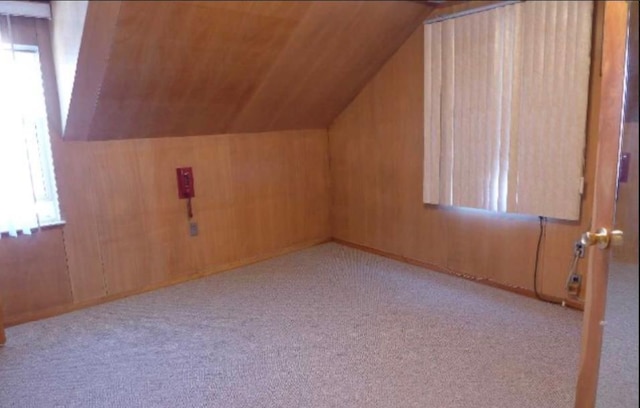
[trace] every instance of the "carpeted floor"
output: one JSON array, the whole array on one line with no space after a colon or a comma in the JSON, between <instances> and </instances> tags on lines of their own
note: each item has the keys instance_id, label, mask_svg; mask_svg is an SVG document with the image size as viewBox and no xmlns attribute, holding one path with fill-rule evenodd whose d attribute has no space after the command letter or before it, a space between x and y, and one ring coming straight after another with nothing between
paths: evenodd
<instances>
[{"instance_id":1,"label":"carpeted floor","mask_svg":"<svg viewBox=\"0 0 640 408\"><path fill-rule=\"evenodd\" d=\"M296 407L339 408L362 407L426 407L557 408L572 406L580 341L581 313L330 243L192 282L49 319L7 329L8 344L0 350L0 407L214 407L227 408Z\"/></svg>"},{"instance_id":2,"label":"carpeted floor","mask_svg":"<svg viewBox=\"0 0 640 408\"><path fill-rule=\"evenodd\" d=\"M639 403L639 275L638 264L630 264L612 263L610 267L604 332L597 400L596 406L600 408L617 408L638 407Z\"/></svg>"}]
</instances>

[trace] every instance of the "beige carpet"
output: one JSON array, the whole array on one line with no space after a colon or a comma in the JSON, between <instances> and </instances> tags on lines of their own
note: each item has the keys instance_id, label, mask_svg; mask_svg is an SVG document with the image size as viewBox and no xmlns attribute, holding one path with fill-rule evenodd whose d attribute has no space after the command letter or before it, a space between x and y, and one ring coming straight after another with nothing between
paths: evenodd
<instances>
[{"instance_id":1,"label":"beige carpet","mask_svg":"<svg viewBox=\"0 0 640 408\"><path fill-rule=\"evenodd\" d=\"M596 406L600 408L617 408L638 407L639 401L639 306L638 265L622 264L613 263L610 268L603 342L597 401Z\"/></svg>"},{"instance_id":2,"label":"beige carpet","mask_svg":"<svg viewBox=\"0 0 640 408\"><path fill-rule=\"evenodd\" d=\"M7 330L8 344L0 350L0 407L215 407L227 408L280 407L420 407L560 408L572 406L580 339L581 313L337 245L327 244L192 282Z\"/></svg>"}]
</instances>

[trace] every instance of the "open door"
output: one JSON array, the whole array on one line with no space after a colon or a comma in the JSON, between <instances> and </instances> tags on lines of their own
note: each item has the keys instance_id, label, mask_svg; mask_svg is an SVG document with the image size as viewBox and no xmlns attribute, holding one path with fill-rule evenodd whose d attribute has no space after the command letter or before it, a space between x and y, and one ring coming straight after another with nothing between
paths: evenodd
<instances>
[{"instance_id":1,"label":"open door","mask_svg":"<svg viewBox=\"0 0 640 408\"><path fill-rule=\"evenodd\" d=\"M628 3L624 1L605 1L604 6L604 17L600 100L593 103L599 103L599 132L594 189L594 199L591 222L591 231L586 231L581 241L590 246L588 262L587 289L583 322L582 345L576 392L575 408L591 408L595 407L603 334L610 252L610 245L622 241L622 231L614 231L615 202L618 178L618 170L625 85L627 34L628 30Z\"/></svg>"},{"instance_id":2,"label":"open door","mask_svg":"<svg viewBox=\"0 0 640 408\"><path fill-rule=\"evenodd\" d=\"M0 346L4 345L5 341L6 343L6 338L4 329L3 316L2 303L0 298Z\"/></svg>"}]
</instances>

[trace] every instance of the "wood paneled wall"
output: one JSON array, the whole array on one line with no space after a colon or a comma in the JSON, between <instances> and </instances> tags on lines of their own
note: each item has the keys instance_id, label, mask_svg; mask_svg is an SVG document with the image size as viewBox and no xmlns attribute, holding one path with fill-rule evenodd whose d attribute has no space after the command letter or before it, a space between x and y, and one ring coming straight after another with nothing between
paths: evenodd
<instances>
[{"instance_id":1,"label":"wood paneled wall","mask_svg":"<svg viewBox=\"0 0 640 408\"><path fill-rule=\"evenodd\" d=\"M640 158L639 141L639 129L638 122L626 122L623 127L622 152L630 153L630 165L627 183L619 183L618 197L616 205L615 227L624 231L624 241L622 246L613 248L613 260L620 262L634 264L638 264L639 260L639 229L638 216L640 207L639 204L639 168L638 163Z\"/></svg>"},{"instance_id":2,"label":"wood paneled wall","mask_svg":"<svg viewBox=\"0 0 640 408\"><path fill-rule=\"evenodd\" d=\"M4 326L4 318L2 308L2 304L0 300L0 346L4 345L5 341L6 343L6 338Z\"/></svg>"},{"instance_id":3,"label":"wood paneled wall","mask_svg":"<svg viewBox=\"0 0 640 408\"><path fill-rule=\"evenodd\" d=\"M422 263L437 269L526 290L532 291L539 226L538 218L422 205L423 143L423 29L420 27L329 128L332 190L332 234L335 238ZM581 208L581 220L577 222L548 221L539 259L538 289L542 294L556 298L566 298L564 286L572 256L573 243L589 225L597 129L597 106L590 104L586 158L586 189ZM592 67L598 67L600 59L601 28L595 23ZM592 68L590 97L597 101L599 92L598 77ZM601 8L597 8L596 19L601 19ZM586 261L582 261L579 268L583 271Z\"/></svg>"},{"instance_id":4,"label":"wood paneled wall","mask_svg":"<svg viewBox=\"0 0 640 408\"><path fill-rule=\"evenodd\" d=\"M0 295L6 324L10 325L228 269L330 239L329 205L328 138L326 129L100 142L67 142L61 140L60 123L47 22L38 20L35 28L40 49L57 181L62 212L66 225L36 232L32 235L0 240ZM194 219L199 225L199 236L190 237L185 200L178 200L175 167L193 166L196 196L193 201Z\"/></svg>"},{"instance_id":5,"label":"wood paneled wall","mask_svg":"<svg viewBox=\"0 0 640 408\"><path fill-rule=\"evenodd\" d=\"M72 303L72 295L66 263L63 233L62 229L51 229L28 236L22 236L0 240L0 299L2 300L6 323L11 323L14 316L33 311L46 310L64 304Z\"/></svg>"},{"instance_id":6,"label":"wood paneled wall","mask_svg":"<svg viewBox=\"0 0 640 408\"><path fill-rule=\"evenodd\" d=\"M6 323L13 324L227 269L326 240L331 236L441 269L531 291L539 226L536 218L422 205L423 85L423 35L421 26L385 65L327 131L314 130L97 142L62 142L59 120L52 120L53 147L60 198L66 225L0 242L0 295ZM580 222L548 222L541 252L538 285L543 294L563 299L565 281L574 241L588 228L594 169L598 106L590 105L585 192ZM195 174L194 212L201 231L198 237L189 237L185 202L176 198L175 167L193 166ZM46 78L53 76L53 64L44 66L49 118L61 117L50 102L57 99L55 84ZM599 67L601 29L596 23L594 32L593 67ZM590 98L597 101L599 93L598 77L592 69ZM39 41L48 41L47 22L40 22ZM51 50L41 49L49 61ZM601 6L595 16L601 20Z\"/></svg>"},{"instance_id":7,"label":"wood paneled wall","mask_svg":"<svg viewBox=\"0 0 640 408\"><path fill-rule=\"evenodd\" d=\"M629 7L630 12L627 68L627 87L625 91L625 109L624 116L626 123L624 124L621 150L630 154L630 165L628 177L628 182L619 184L615 223L616 227L624 231L624 242L622 246L614 248L613 257L615 261L634 264L639 264L639 224L638 219L639 209L639 164L640 160L638 114L639 84L639 63L638 59L639 45L639 2L630 2Z\"/></svg>"},{"instance_id":8,"label":"wood paneled wall","mask_svg":"<svg viewBox=\"0 0 640 408\"><path fill-rule=\"evenodd\" d=\"M59 190L66 226L37 232L30 236L0 240L0 298L3 302L6 323L12 324L81 305L162 286L262 259L329 239L329 194L327 153L327 135L325 130L299 131L107 142L62 142L58 139L54 145ZM196 196L193 201L194 219L199 225L199 235L190 238L186 212L186 201L177 199L175 167L193 166Z\"/></svg>"}]
</instances>

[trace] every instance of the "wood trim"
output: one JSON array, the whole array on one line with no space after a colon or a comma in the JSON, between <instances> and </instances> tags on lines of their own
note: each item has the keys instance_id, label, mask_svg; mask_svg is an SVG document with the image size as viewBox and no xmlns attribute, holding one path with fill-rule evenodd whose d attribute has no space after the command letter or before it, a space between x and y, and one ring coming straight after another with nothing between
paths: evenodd
<instances>
[{"instance_id":1,"label":"wood trim","mask_svg":"<svg viewBox=\"0 0 640 408\"><path fill-rule=\"evenodd\" d=\"M0 298L0 346L5 344L6 340L6 338L3 320L4 322L3 314L2 301Z\"/></svg>"},{"instance_id":2,"label":"wood trim","mask_svg":"<svg viewBox=\"0 0 640 408\"><path fill-rule=\"evenodd\" d=\"M41 231L46 231L50 230L61 229L65 226L66 222L62 220L60 221L48 224L42 225L32 230L32 234L35 234ZM0 239L8 239L13 237L7 232L0 232ZM27 235L22 231L17 232L17 236Z\"/></svg>"},{"instance_id":3,"label":"wood trim","mask_svg":"<svg viewBox=\"0 0 640 408\"><path fill-rule=\"evenodd\" d=\"M77 64L75 77L65 123L63 123L64 138L68 140L87 140L107 66L121 5L121 1L90 1L88 6Z\"/></svg>"},{"instance_id":4,"label":"wood trim","mask_svg":"<svg viewBox=\"0 0 640 408\"><path fill-rule=\"evenodd\" d=\"M35 312L26 313L12 317L6 321L6 327L9 327L37 320L71 312L136 295L202 278L259 262L321 244L332 241L329 239L317 239L290 246L286 248L267 254L253 257L203 270L191 275L152 285L142 288L114 294L99 298L60 306L53 307ZM0 344L2 344L3 336L4 331L0 331ZM0 313L0 328L2 328L2 313Z\"/></svg>"},{"instance_id":5,"label":"wood trim","mask_svg":"<svg viewBox=\"0 0 640 408\"><path fill-rule=\"evenodd\" d=\"M594 188L594 197L592 215L592 230L602 227L611 229L613 225L622 111L623 104L627 27L628 5L626 1L606 1L604 5L602 74L600 99L594 103L599 103L599 135ZM582 346L577 385L575 408L590 408L595 407L602 342L604 314L605 315L608 269L611 251L592 247L589 251L589 259L585 308L583 319Z\"/></svg>"},{"instance_id":6,"label":"wood trim","mask_svg":"<svg viewBox=\"0 0 640 408\"><path fill-rule=\"evenodd\" d=\"M429 15L424 24L429 24L476 13L490 10L496 8L521 2L524 0L515 0L483 1L477 0L475 1L469 1L435 8Z\"/></svg>"},{"instance_id":7,"label":"wood trim","mask_svg":"<svg viewBox=\"0 0 640 408\"><path fill-rule=\"evenodd\" d=\"M430 263L417 260L370 247L336 238L331 240L339 244L401 262L424 268L429 270L476 282L484 285L500 289L520 295L532 298L537 298L534 292L528 289L504 284L487 279L473 276L457 271ZM545 296L541 300L564 305L577 310L583 310L583 304L580 302Z\"/></svg>"}]
</instances>

